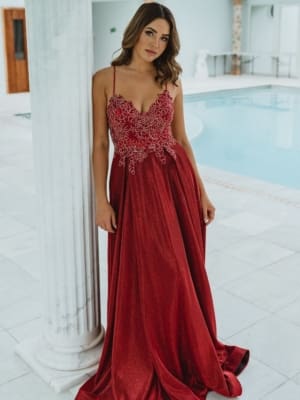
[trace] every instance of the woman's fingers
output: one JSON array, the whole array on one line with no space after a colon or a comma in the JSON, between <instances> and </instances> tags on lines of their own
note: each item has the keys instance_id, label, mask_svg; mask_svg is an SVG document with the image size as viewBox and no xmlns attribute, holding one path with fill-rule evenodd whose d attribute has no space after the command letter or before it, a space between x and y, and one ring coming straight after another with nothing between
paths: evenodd
<instances>
[{"instance_id":1,"label":"woman's fingers","mask_svg":"<svg viewBox=\"0 0 300 400\"><path fill-rule=\"evenodd\" d=\"M109 223L105 223L99 224L99 227L104 230L108 232L114 233L115 232L110 222Z\"/></svg>"},{"instance_id":2,"label":"woman's fingers","mask_svg":"<svg viewBox=\"0 0 300 400\"><path fill-rule=\"evenodd\" d=\"M118 228L117 227L116 219L116 215L114 211L112 214L111 220L111 224L114 229Z\"/></svg>"},{"instance_id":3,"label":"woman's fingers","mask_svg":"<svg viewBox=\"0 0 300 400\"><path fill-rule=\"evenodd\" d=\"M99 223L100 228L104 230L109 232L114 233L114 230L112 224L110 220L103 222L100 224Z\"/></svg>"},{"instance_id":4,"label":"woman's fingers","mask_svg":"<svg viewBox=\"0 0 300 400\"><path fill-rule=\"evenodd\" d=\"M113 233L114 233L116 228L117 228L116 220L116 216L115 213L113 209L111 209L111 211L102 217L97 224L100 228L108 232Z\"/></svg>"},{"instance_id":5,"label":"woman's fingers","mask_svg":"<svg viewBox=\"0 0 300 400\"><path fill-rule=\"evenodd\" d=\"M215 209L211 209L208 211L209 217L212 221L213 220L215 216Z\"/></svg>"},{"instance_id":6,"label":"woman's fingers","mask_svg":"<svg viewBox=\"0 0 300 400\"><path fill-rule=\"evenodd\" d=\"M204 209L203 212L203 216L205 224L208 224L209 222L208 214L207 209Z\"/></svg>"},{"instance_id":7,"label":"woman's fingers","mask_svg":"<svg viewBox=\"0 0 300 400\"><path fill-rule=\"evenodd\" d=\"M203 212L203 216L205 224L208 225L212 222L215 217L215 209L213 206L211 207L204 208Z\"/></svg>"}]
</instances>

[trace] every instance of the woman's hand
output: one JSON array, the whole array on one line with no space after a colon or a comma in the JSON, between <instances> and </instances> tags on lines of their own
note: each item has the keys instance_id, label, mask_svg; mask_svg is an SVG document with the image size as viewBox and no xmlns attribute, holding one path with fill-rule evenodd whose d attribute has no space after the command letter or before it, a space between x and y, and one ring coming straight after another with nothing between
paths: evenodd
<instances>
[{"instance_id":1,"label":"woman's hand","mask_svg":"<svg viewBox=\"0 0 300 400\"><path fill-rule=\"evenodd\" d=\"M200 194L201 198L200 198L202 206L203 214L204 221L206 225L208 225L212 222L215 217L215 208L212 203L209 199L206 193L205 192Z\"/></svg>"},{"instance_id":2,"label":"woman's hand","mask_svg":"<svg viewBox=\"0 0 300 400\"><path fill-rule=\"evenodd\" d=\"M111 233L115 233L116 227L117 229L116 218L116 214L109 202L107 202L103 204L98 204L96 207L96 225L105 230Z\"/></svg>"}]
</instances>

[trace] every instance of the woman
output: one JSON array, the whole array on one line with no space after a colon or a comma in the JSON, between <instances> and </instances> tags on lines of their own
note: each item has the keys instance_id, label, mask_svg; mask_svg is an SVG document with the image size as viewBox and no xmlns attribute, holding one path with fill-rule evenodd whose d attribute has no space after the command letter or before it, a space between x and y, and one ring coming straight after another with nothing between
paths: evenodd
<instances>
[{"instance_id":1,"label":"woman","mask_svg":"<svg viewBox=\"0 0 300 400\"><path fill-rule=\"evenodd\" d=\"M108 232L108 291L107 328L98 370L79 390L75 400L194 400L205 399L208 391L214 391L231 398L241 394L241 385L236 377L248 363L249 351L240 347L224 345L217 340L213 302L205 268L205 227L214 219L215 209L208 197L197 169L195 160L184 127L182 87L179 78L181 68L174 59L179 50L179 41L174 18L169 9L157 3L147 3L141 5L125 30L121 54L112 62L112 66L99 71L94 75L93 86L94 142L93 156L96 197L96 224ZM106 192L108 164L108 127L114 144L114 150L109 183L109 199Z\"/></svg>"}]
</instances>

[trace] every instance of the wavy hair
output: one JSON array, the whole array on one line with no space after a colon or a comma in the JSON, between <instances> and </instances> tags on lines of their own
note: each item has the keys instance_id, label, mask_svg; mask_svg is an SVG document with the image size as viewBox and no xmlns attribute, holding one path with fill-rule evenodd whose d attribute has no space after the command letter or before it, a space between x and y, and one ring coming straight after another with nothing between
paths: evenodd
<instances>
[{"instance_id":1,"label":"wavy hair","mask_svg":"<svg viewBox=\"0 0 300 400\"><path fill-rule=\"evenodd\" d=\"M170 81L175 85L180 73L182 72L182 69L175 59L179 52L180 48L180 42L174 17L171 11L165 6L155 2L150 3L144 3L139 7L127 26L124 32L122 42L122 50L119 56L112 60L111 65L128 65L130 62L132 57L133 49L139 38L145 26L147 25L157 18L165 19L169 24L170 28L170 34L166 49L164 51L158 58L153 61L156 71L155 81L159 82L161 86L166 82Z\"/></svg>"}]
</instances>

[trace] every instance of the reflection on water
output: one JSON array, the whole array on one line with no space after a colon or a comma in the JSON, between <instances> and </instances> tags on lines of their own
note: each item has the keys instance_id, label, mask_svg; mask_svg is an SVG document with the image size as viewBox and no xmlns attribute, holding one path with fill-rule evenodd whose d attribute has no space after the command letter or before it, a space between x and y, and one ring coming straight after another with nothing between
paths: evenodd
<instances>
[{"instance_id":1,"label":"reflection on water","mask_svg":"<svg viewBox=\"0 0 300 400\"><path fill-rule=\"evenodd\" d=\"M187 131L194 149L197 161L201 164L205 164L242 174L300 189L300 89L271 86L263 86L265 87L223 91L194 95L185 95L185 115Z\"/></svg>"}]
</instances>

